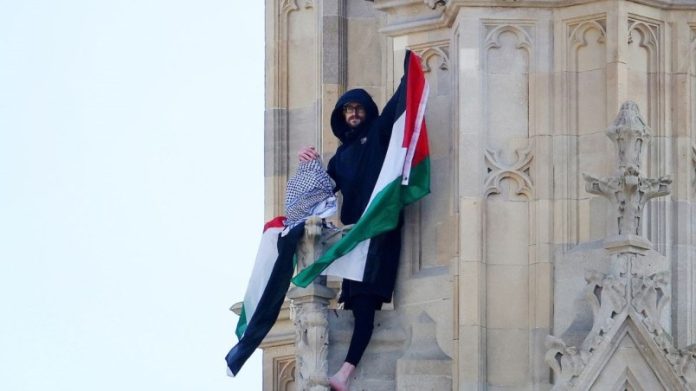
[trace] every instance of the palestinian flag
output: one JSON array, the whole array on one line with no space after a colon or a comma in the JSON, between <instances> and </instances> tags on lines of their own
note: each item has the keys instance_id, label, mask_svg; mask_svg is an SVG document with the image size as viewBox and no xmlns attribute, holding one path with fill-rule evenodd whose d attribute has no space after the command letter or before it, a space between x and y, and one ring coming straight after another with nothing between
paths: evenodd
<instances>
[{"instance_id":1,"label":"palestinian flag","mask_svg":"<svg viewBox=\"0 0 696 391\"><path fill-rule=\"evenodd\" d=\"M399 88L398 102L390 139L384 162L368 205L359 220L345 236L325 252L323 256L314 263L303 270L292 280L297 286L305 287L323 272L362 282L366 264L366 257L370 242L370 238L393 229L397 226L400 213L403 207L420 199L430 192L430 168L427 132L424 117L429 90L427 82L422 71L420 57L407 50L404 64L405 74L401 82L406 88Z\"/></svg>"},{"instance_id":2,"label":"palestinian flag","mask_svg":"<svg viewBox=\"0 0 696 391\"><path fill-rule=\"evenodd\" d=\"M235 376L254 351L260 344L272 327L279 314L288 289L294 268L294 256L297 245L304 231L304 222L291 229L285 236L280 236L284 228L285 217L280 216L266 223L264 227L264 231L247 289L236 330L239 341L226 356L229 375Z\"/></svg>"}]
</instances>

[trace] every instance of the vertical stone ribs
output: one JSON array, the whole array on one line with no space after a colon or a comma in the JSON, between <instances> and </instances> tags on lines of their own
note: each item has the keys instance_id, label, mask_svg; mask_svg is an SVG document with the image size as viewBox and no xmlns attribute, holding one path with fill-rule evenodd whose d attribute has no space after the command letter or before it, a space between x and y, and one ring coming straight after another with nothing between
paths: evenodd
<instances>
[{"instance_id":1,"label":"vertical stone ribs","mask_svg":"<svg viewBox=\"0 0 696 391\"><path fill-rule=\"evenodd\" d=\"M691 150L691 157L693 165L694 171L694 178L692 181L694 186L696 186L696 145L692 145Z\"/></svg>"}]
</instances>

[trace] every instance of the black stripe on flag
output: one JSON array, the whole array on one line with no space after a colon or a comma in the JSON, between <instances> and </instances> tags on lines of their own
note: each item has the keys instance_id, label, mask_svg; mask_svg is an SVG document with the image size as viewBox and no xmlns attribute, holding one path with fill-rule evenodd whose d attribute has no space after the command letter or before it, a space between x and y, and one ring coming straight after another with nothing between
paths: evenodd
<instances>
[{"instance_id":1,"label":"black stripe on flag","mask_svg":"<svg viewBox=\"0 0 696 391\"><path fill-rule=\"evenodd\" d=\"M406 90L408 88L407 84L408 76L408 64L410 60L411 52L410 50L407 50L404 59L404 74L402 78L399 86L395 92L397 103L394 112L393 120L396 121L401 115L405 113L406 109L407 102L406 97L407 97Z\"/></svg>"}]
</instances>

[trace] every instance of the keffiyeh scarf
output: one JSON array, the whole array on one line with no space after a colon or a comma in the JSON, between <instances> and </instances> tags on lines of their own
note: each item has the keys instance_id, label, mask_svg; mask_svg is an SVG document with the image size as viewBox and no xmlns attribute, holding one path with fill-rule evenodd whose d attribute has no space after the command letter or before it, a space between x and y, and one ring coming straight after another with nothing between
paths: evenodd
<instances>
[{"instance_id":1,"label":"keffiyeh scarf","mask_svg":"<svg viewBox=\"0 0 696 391\"><path fill-rule=\"evenodd\" d=\"M333 192L333 185L331 179L325 171L319 158L305 162L300 162L296 174L289 180L287 184L285 204L286 227L291 228L304 221L311 216L317 216L324 218L333 215L336 211L336 199Z\"/></svg>"}]
</instances>

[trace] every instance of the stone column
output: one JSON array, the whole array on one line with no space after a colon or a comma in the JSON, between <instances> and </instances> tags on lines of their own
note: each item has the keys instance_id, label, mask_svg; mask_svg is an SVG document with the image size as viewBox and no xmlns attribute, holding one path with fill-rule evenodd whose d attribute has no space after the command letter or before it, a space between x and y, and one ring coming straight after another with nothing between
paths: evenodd
<instances>
[{"instance_id":1,"label":"stone column","mask_svg":"<svg viewBox=\"0 0 696 391\"><path fill-rule=\"evenodd\" d=\"M295 286L289 289L287 296L291 302L291 318L295 326L296 368L296 382L298 389L312 391L329 391L328 374L328 307L330 300L335 297L334 291L325 286L325 278L320 277L305 288ZM321 218L311 217L305 224L305 232L297 250L298 268L302 269L313 262L321 255L321 245L320 241L322 230Z\"/></svg>"},{"instance_id":2,"label":"stone column","mask_svg":"<svg viewBox=\"0 0 696 391\"><path fill-rule=\"evenodd\" d=\"M288 297L291 301L291 315L296 329L296 383L299 390L320 391L329 391L328 376L328 321L327 317L329 301L334 297L334 291L314 281L306 288L294 287L289 290Z\"/></svg>"}]
</instances>

